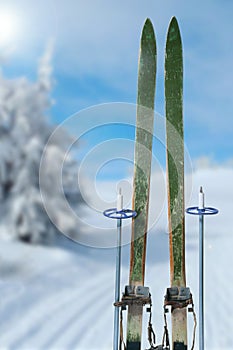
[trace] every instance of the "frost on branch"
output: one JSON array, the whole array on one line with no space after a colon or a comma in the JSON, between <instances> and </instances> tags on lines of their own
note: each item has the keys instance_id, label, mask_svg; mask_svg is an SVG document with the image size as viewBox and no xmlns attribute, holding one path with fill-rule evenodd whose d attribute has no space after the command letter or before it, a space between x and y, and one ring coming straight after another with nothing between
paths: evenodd
<instances>
[{"instance_id":1,"label":"frost on branch","mask_svg":"<svg viewBox=\"0 0 233 350\"><path fill-rule=\"evenodd\" d=\"M38 78L36 82L31 82L24 77L12 80L5 79L1 74L0 79L0 214L1 220L0 233L10 234L26 242L41 243L49 243L57 232L55 227L48 217L42 202L39 186L39 169L41 157L46 143L54 128L47 120L45 114L51 104L50 94L52 85L51 47L49 47L40 61L38 72ZM77 163L72 159L68 159L64 162L63 173L63 183L68 201L73 208L77 209L80 203L80 196L75 179L77 175ZM61 194L56 192L56 158L55 156L50 164L49 162L46 170L47 174L46 178L48 191L52 191L52 196L49 203L53 208L55 219L64 199ZM65 158L66 147L72 139L65 131L61 131L53 146L53 151L61 157ZM68 222L70 232L76 232L76 228L72 226L73 222L69 220L69 211L65 216L64 225Z\"/></svg>"}]
</instances>

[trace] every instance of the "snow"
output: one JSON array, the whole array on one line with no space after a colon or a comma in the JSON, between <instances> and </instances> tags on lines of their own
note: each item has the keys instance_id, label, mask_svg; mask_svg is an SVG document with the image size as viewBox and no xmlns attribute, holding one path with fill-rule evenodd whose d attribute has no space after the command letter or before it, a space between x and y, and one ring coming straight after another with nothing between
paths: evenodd
<instances>
[{"instance_id":1,"label":"snow","mask_svg":"<svg viewBox=\"0 0 233 350\"><path fill-rule=\"evenodd\" d=\"M9 240L0 240L0 349L74 349L83 350L89 347L94 350L112 349L113 311L115 267L115 250L92 248L75 243L61 235L56 246L29 245ZM219 215L205 220L205 294L206 350L221 349L232 349L233 306L231 302L231 294L233 277L232 266L232 252L233 240L231 220L233 189L232 183L233 171L230 167L219 169L201 169L193 174L193 192L189 205L195 205L198 200L198 189L201 184L206 194L206 204L220 209ZM168 236L165 229L166 223L164 218L149 232L146 271L146 285L150 287L153 300L153 322L158 341L162 341L163 321L162 307L165 290L169 285L169 265ZM193 294L196 312L198 316L198 218L189 216L186 220L186 233L187 283ZM129 252L129 244L123 247L121 289L128 281ZM143 348L148 348L146 330L147 314L144 319ZM189 314L189 349L191 345L192 331L192 316ZM198 329L195 348L198 349ZM170 328L170 314L168 320Z\"/></svg>"},{"instance_id":2,"label":"snow","mask_svg":"<svg viewBox=\"0 0 233 350\"><path fill-rule=\"evenodd\" d=\"M53 140L53 144L48 145L47 141L56 127L51 125L45 115L53 102L50 95L53 84L51 59L52 51L52 44L49 45L39 63L37 79L33 82L25 77L21 77L13 79L6 79L0 71L0 82L1 86L0 95L0 216L1 234L13 236L25 241L48 244L52 240L57 231L49 219L42 202L41 193L42 189L47 190L47 205L55 222L61 218L61 211L63 216L63 225L71 236L77 226L69 213L65 212L63 204L64 200L75 210L80 206L81 199L77 185L76 177L78 169L76 160L73 155L67 155L67 149L74 138L61 128ZM61 166L62 182L64 187L62 193L57 190L58 162ZM44 166L40 167L42 153L45 157Z\"/></svg>"}]
</instances>

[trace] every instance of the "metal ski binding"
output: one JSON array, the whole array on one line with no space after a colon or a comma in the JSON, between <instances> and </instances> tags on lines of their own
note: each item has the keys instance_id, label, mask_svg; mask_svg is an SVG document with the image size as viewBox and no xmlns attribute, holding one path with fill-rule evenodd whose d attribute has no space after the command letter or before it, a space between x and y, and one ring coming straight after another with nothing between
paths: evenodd
<instances>
[{"instance_id":1,"label":"metal ski binding","mask_svg":"<svg viewBox=\"0 0 233 350\"><path fill-rule=\"evenodd\" d=\"M129 285L125 286L125 296L139 297L143 297L148 298L150 297L149 288L144 286L132 286Z\"/></svg>"},{"instance_id":2,"label":"metal ski binding","mask_svg":"<svg viewBox=\"0 0 233 350\"><path fill-rule=\"evenodd\" d=\"M188 306L190 304L192 304L192 295L189 288L187 287L169 287L171 288L167 288L164 305L167 306L169 305L173 307L174 308L180 308Z\"/></svg>"}]
</instances>

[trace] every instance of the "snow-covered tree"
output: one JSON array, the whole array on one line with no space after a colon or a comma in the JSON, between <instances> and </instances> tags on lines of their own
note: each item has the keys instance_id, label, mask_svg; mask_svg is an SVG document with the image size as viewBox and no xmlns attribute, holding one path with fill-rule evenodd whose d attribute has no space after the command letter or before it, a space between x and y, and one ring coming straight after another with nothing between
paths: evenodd
<instances>
[{"instance_id":1,"label":"snow-covered tree","mask_svg":"<svg viewBox=\"0 0 233 350\"><path fill-rule=\"evenodd\" d=\"M48 139L55 127L50 124L46 116L46 112L51 105L52 73L51 58L52 50L49 46L39 63L37 82L32 82L24 77L10 80L0 74L0 205L1 233L9 234L24 241L46 243L52 240L57 230L49 218L43 205L40 193L39 180L39 170L41 157ZM70 157L66 157L63 168L63 180L65 195L71 206L77 209L81 199L75 179L77 178L77 163ZM56 167L48 165L46 172L47 190L52 192L51 202L56 203L54 207L54 219L56 223L56 210L64 200L61 194L56 192L56 180L57 176ZM53 154L53 166L56 161L56 156L65 158L66 147L72 140L66 131L61 131L59 136L47 150L48 154ZM75 231L70 221L68 231ZM69 212L67 212L65 222L69 222Z\"/></svg>"}]
</instances>

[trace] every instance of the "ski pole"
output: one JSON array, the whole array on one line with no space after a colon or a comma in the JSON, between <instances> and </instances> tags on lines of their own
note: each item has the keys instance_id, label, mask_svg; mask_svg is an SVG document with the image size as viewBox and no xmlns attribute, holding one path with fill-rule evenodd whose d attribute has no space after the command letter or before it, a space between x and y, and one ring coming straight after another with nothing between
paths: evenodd
<instances>
[{"instance_id":1,"label":"ski pole","mask_svg":"<svg viewBox=\"0 0 233 350\"><path fill-rule=\"evenodd\" d=\"M122 219L121 217L117 219L117 240L116 265L115 286L115 303L119 301L120 297L120 288L121 266L121 249L122 227ZM118 350L119 332L119 309L116 305L114 311L114 340L113 338L114 346L114 350ZM121 193L121 189L119 189L119 193L117 197L117 212L120 212L123 208L123 197Z\"/></svg>"},{"instance_id":2,"label":"ski pole","mask_svg":"<svg viewBox=\"0 0 233 350\"><path fill-rule=\"evenodd\" d=\"M117 198L117 208L114 208L105 210L103 214L107 217L114 219L117 219L117 236L116 259L116 263L115 286L115 300L114 307L115 305L114 313L114 323L113 346L113 350L119 350L119 306L116 305L120 300L120 289L121 267L121 255L122 233L122 219L126 219L134 217L137 215L136 212L129 209L123 209L123 196L120 188L119 191Z\"/></svg>"},{"instance_id":3,"label":"ski pole","mask_svg":"<svg viewBox=\"0 0 233 350\"><path fill-rule=\"evenodd\" d=\"M199 331L199 348L200 350L204 350L204 298L203 294L204 288L204 217L203 215L199 215L199 322L200 326ZM204 194L202 188L203 187L200 187L199 198L199 210L203 210L204 208Z\"/></svg>"},{"instance_id":4,"label":"ski pole","mask_svg":"<svg viewBox=\"0 0 233 350\"><path fill-rule=\"evenodd\" d=\"M199 215L199 350L204 350L204 215L214 215L218 213L217 209L210 207L204 207L204 193L202 187L200 187L199 198L199 203L198 207L191 207L186 210L187 213L193 215Z\"/></svg>"}]
</instances>

